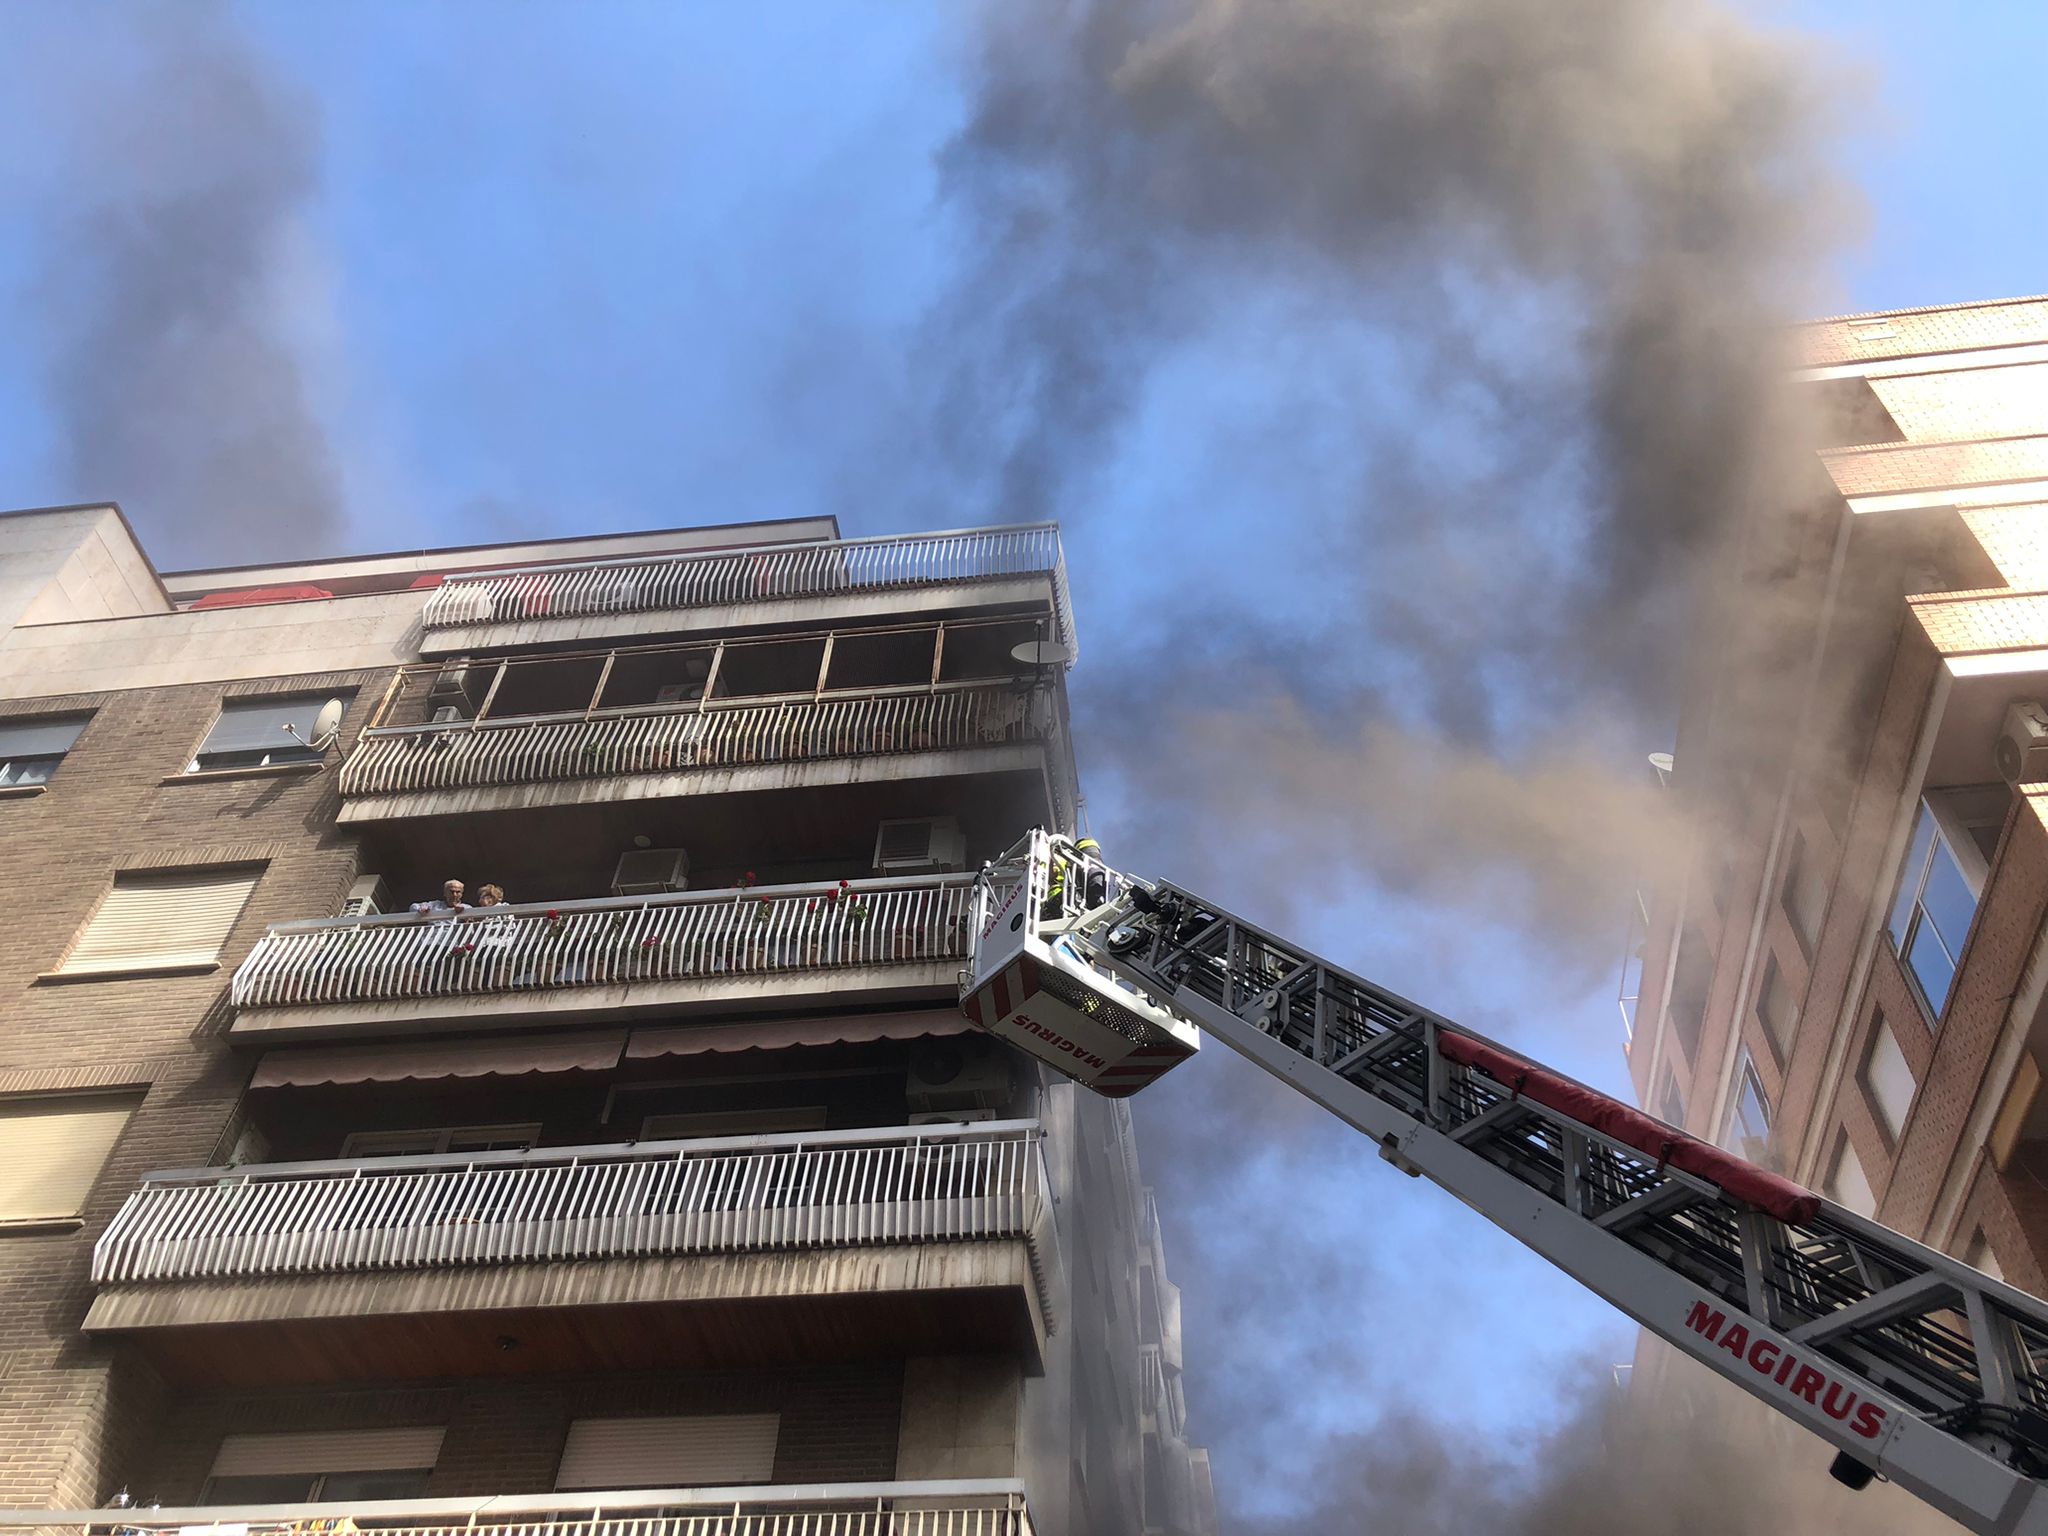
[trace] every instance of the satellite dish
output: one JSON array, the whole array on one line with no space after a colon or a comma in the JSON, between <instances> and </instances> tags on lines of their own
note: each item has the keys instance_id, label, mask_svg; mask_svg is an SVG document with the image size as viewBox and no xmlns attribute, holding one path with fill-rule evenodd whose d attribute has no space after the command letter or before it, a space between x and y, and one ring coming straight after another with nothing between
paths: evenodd
<instances>
[{"instance_id":1,"label":"satellite dish","mask_svg":"<svg viewBox=\"0 0 2048 1536\"><path fill-rule=\"evenodd\" d=\"M338 735L345 707L344 701L338 698L331 698L320 709L314 722L314 740L323 745L335 739Z\"/></svg>"},{"instance_id":2,"label":"satellite dish","mask_svg":"<svg viewBox=\"0 0 2048 1536\"><path fill-rule=\"evenodd\" d=\"M310 741L301 736L297 728L289 721L283 723L282 730L305 747L317 753L323 752L337 740L346 702L336 697L327 701L316 714Z\"/></svg>"},{"instance_id":3,"label":"satellite dish","mask_svg":"<svg viewBox=\"0 0 2048 1536\"><path fill-rule=\"evenodd\" d=\"M1074 660L1075 652L1072 646L1056 640L1038 639L1022 642L1013 647L1010 653L1015 660L1026 665L1042 668L1068 664Z\"/></svg>"}]
</instances>

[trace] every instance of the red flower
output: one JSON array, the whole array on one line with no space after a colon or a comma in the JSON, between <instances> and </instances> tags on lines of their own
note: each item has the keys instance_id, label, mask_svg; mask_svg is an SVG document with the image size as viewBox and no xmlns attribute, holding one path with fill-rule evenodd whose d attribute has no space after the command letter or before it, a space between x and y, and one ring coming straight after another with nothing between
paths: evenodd
<instances>
[{"instance_id":1,"label":"red flower","mask_svg":"<svg viewBox=\"0 0 2048 1536\"><path fill-rule=\"evenodd\" d=\"M745 873L744 878L747 883L751 883L755 881L757 877L754 871L750 870Z\"/></svg>"},{"instance_id":2,"label":"red flower","mask_svg":"<svg viewBox=\"0 0 2048 1536\"><path fill-rule=\"evenodd\" d=\"M808 902L806 911L810 912L815 912L819 903L814 899Z\"/></svg>"},{"instance_id":3,"label":"red flower","mask_svg":"<svg viewBox=\"0 0 2048 1536\"><path fill-rule=\"evenodd\" d=\"M839 889L846 890L850 888L850 882L844 879L839 882Z\"/></svg>"},{"instance_id":4,"label":"red flower","mask_svg":"<svg viewBox=\"0 0 2048 1536\"><path fill-rule=\"evenodd\" d=\"M462 946L460 952L466 954L473 953L475 949L475 943L469 943Z\"/></svg>"},{"instance_id":5,"label":"red flower","mask_svg":"<svg viewBox=\"0 0 2048 1536\"><path fill-rule=\"evenodd\" d=\"M659 942L657 937L651 935L644 938L641 942L642 949L654 947Z\"/></svg>"},{"instance_id":6,"label":"red flower","mask_svg":"<svg viewBox=\"0 0 2048 1536\"><path fill-rule=\"evenodd\" d=\"M771 901L767 898L760 898L758 904L759 909L765 912L771 907Z\"/></svg>"},{"instance_id":7,"label":"red flower","mask_svg":"<svg viewBox=\"0 0 2048 1536\"><path fill-rule=\"evenodd\" d=\"M829 904L836 904L839 892L835 890L826 893L823 899Z\"/></svg>"},{"instance_id":8,"label":"red flower","mask_svg":"<svg viewBox=\"0 0 2048 1536\"><path fill-rule=\"evenodd\" d=\"M549 909L545 914L546 919L551 922L556 922L560 921L561 915L559 911L555 909Z\"/></svg>"}]
</instances>

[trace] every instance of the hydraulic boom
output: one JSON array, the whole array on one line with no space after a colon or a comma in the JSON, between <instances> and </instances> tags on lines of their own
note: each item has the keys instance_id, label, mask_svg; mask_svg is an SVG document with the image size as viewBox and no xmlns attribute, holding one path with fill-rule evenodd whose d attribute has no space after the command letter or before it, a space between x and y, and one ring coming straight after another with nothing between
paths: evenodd
<instances>
[{"instance_id":1,"label":"hydraulic boom","mask_svg":"<svg viewBox=\"0 0 2048 1536\"><path fill-rule=\"evenodd\" d=\"M1659 1336L1836 1446L1836 1476L1856 1487L1882 1474L1976 1532L2048 1536L2048 1305L1798 1186L1536 1065L1177 886L1116 874L1057 837L1038 831L981 874L973 961L962 982L962 1008L975 1023L1104 1094L1128 1095L1195 1053L1201 1034L1212 1035L1372 1138L1388 1163L1443 1187Z\"/></svg>"}]
</instances>

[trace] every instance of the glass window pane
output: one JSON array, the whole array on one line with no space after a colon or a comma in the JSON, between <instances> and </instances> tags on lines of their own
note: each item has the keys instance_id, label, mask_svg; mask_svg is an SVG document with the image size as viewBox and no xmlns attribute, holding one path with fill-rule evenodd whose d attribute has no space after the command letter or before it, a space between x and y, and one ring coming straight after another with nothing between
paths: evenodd
<instances>
[{"instance_id":1,"label":"glass window pane","mask_svg":"<svg viewBox=\"0 0 2048 1536\"><path fill-rule=\"evenodd\" d=\"M1888 927L1895 944L1903 948L1914 902L1918 895L1927 855L1934 831L1934 822L1930 811L1923 801L1919 809L1912 840L1902 871Z\"/></svg>"},{"instance_id":2,"label":"glass window pane","mask_svg":"<svg viewBox=\"0 0 2048 1536\"><path fill-rule=\"evenodd\" d=\"M317 1474L305 1473L220 1475L209 1480L202 1502L211 1505L263 1504L270 1503L294 1504L309 1501Z\"/></svg>"},{"instance_id":3,"label":"glass window pane","mask_svg":"<svg viewBox=\"0 0 2048 1536\"><path fill-rule=\"evenodd\" d=\"M20 786L44 783L50 779L61 759L53 757L28 758L0 761L0 787Z\"/></svg>"},{"instance_id":4,"label":"glass window pane","mask_svg":"<svg viewBox=\"0 0 2048 1536\"><path fill-rule=\"evenodd\" d=\"M325 1475L320 1495L321 1502L416 1498L426 1494L431 1476L431 1469L408 1469L361 1472L332 1472Z\"/></svg>"},{"instance_id":5,"label":"glass window pane","mask_svg":"<svg viewBox=\"0 0 2048 1536\"><path fill-rule=\"evenodd\" d=\"M1934 846L1931 866L1921 900L1923 910L1938 930L1951 956L1959 956L1975 909L1976 901L1953 855L1944 843L1938 841Z\"/></svg>"},{"instance_id":6,"label":"glass window pane","mask_svg":"<svg viewBox=\"0 0 2048 1536\"><path fill-rule=\"evenodd\" d=\"M1943 947L1932 924L1923 922L1916 929L1906 956L1907 965L1918 981L1930 1009L1937 1018L1945 1005L1954 976L1954 962Z\"/></svg>"}]
</instances>

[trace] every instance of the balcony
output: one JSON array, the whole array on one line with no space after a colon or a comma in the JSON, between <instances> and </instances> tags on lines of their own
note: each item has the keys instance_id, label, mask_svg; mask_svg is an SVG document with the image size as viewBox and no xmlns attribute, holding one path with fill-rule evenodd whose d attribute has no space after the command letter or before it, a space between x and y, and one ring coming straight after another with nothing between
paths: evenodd
<instances>
[{"instance_id":1,"label":"balcony","mask_svg":"<svg viewBox=\"0 0 2048 1536\"><path fill-rule=\"evenodd\" d=\"M850 999L880 1003L951 994L967 955L972 876L950 875L689 892L649 898L616 898L505 906L429 923L411 915L306 921L272 926L234 973L232 995L236 1038L371 1033L436 1021L547 1025L656 1010L680 1014Z\"/></svg>"},{"instance_id":2,"label":"balcony","mask_svg":"<svg viewBox=\"0 0 2048 1536\"><path fill-rule=\"evenodd\" d=\"M979 587L978 600L1048 603L1060 641L1073 646L1072 608L1057 525L1050 523L916 535L779 545L455 575L433 592L422 613L423 653L440 656L487 646L679 631L747 623L835 621L958 604L958 587Z\"/></svg>"},{"instance_id":3,"label":"balcony","mask_svg":"<svg viewBox=\"0 0 2048 1536\"><path fill-rule=\"evenodd\" d=\"M1072 804L1072 773L1057 709L1047 691L1026 693L1006 682L715 700L684 706L630 708L376 727L366 730L339 774L343 822L899 779L1010 772L1044 780L1044 804L1061 826Z\"/></svg>"},{"instance_id":4,"label":"balcony","mask_svg":"<svg viewBox=\"0 0 2048 1536\"><path fill-rule=\"evenodd\" d=\"M247 1166L150 1174L95 1244L92 1277L101 1288L84 1328L143 1335L161 1367L182 1378L234 1383L319 1378L344 1356L348 1375L450 1375L659 1364L698 1366L831 1357L854 1348L921 1353L1017 1347L1035 1362L1050 1327L1060 1266L1037 1123L1011 1121L473 1154ZM260 1349L228 1348L228 1338L262 1328Z\"/></svg>"},{"instance_id":5,"label":"balcony","mask_svg":"<svg viewBox=\"0 0 2048 1536\"><path fill-rule=\"evenodd\" d=\"M351 1530L375 1536L676 1536L929 1536L1033 1536L1021 1481L997 1479L718 1488L256 1506L208 1506L120 1511L0 1510L0 1527L67 1529L85 1536L329 1536Z\"/></svg>"}]
</instances>

